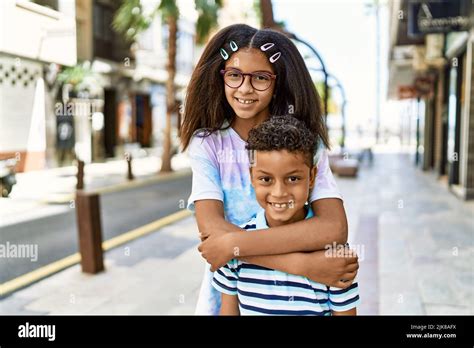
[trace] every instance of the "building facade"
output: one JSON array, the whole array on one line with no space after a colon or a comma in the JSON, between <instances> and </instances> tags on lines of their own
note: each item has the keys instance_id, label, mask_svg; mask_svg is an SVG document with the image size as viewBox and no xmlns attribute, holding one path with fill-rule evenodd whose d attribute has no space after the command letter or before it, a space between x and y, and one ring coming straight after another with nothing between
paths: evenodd
<instances>
[{"instance_id":1,"label":"building facade","mask_svg":"<svg viewBox=\"0 0 474 348\"><path fill-rule=\"evenodd\" d=\"M161 22L160 16L156 16L149 29L141 35L135 44L128 43L112 27L113 17L121 2L109 0L6 0L0 2L0 158L17 158L17 171L35 170L62 165L70 165L77 158L89 163L113 157L121 157L131 149L155 149L161 146L166 114L166 100L165 83L167 79L167 26ZM195 56L195 28L197 17L193 1L179 1L180 11L176 80L178 102L184 99L184 91L192 72ZM160 1L144 1L143 6L152 8L158 5ZM68 81L58 82L65 70L71 72ZM177 112L173 120L176 130L179 123ZM80 82L76 84L72 80L77 79L77 74L82 74Z\"/></svg>"},{"instance_id":2,"label":"building facade","mask_svg":"<svg viewBox=\"0 0 474 348\"><path fill-rule=\"evenodd\" d=\"M473 6L470 0L435 1L427 0L399 0L390 2L389 86L388 91L389 99L406 100L406 114L403 121L405 132L404 139L412 139L414 154L414 163L422 169L434 171L440 180L445 182L453 193L463 199L474 199L474 140L473 49L474 33L472 28L473 18Z\"/></svg>"},{"instance_id":3,"label":"building facade","mask_svg":"<svg viewBox=\"0 0 474 348\"><path fill-rule=\"evenodd\" d=\"M40 169L44 168L55 150L55 133L54 102L50 92L57 72L61 66L71 66L76 64L76 34L74 2L65 0L51 1L4 0L0 5L0 158L17 158L17 169L21 171Z\"/></svg>"}]
</instances>

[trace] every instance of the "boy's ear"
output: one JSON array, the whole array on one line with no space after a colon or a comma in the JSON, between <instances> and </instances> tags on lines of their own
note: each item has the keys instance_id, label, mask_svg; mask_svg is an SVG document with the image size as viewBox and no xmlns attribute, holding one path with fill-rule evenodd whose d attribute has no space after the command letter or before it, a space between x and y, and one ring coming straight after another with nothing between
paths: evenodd
<instances>
[{"instance_id":1,"label":"boy's ear","mask_svg":"<svg viewBox=\"0 0 474 348\"><path fill-rule=\"evenodd\" d=\"M250 181L252 186L254 186L253 183L253 177L252 170L252 166L250 166L249 169L250 177L251 181Z\"/></svg>"},{"instance_id":2,"label":"boy's ear","mask_svg":"<svg viewBox=\"0 0 474 348\"><path fill-rule=\"evenodd\" d=\"M314 187L317 174L317 166L314 165L310 170L310 188L312 189Z\"/></svg>"}]
</instances>

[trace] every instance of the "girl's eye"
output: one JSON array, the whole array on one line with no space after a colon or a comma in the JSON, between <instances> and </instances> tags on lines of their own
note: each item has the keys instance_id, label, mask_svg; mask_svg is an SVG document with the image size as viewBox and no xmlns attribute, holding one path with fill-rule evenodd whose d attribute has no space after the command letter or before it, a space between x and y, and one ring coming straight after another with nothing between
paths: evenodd
<instances>
[{"instance_id":1,"label":"girl's eye","mask_svg":"<svg viewBox=\"0 0 474 348\"><path fill-rule=\"evenodd\" d=\"M232 79L240 78L240 74L237 72L228 72L227 75L227 77L234 78Z\"/></svg>"},{"instance_id":2,"label":"girl's eye","mask_svg":"<svg viewBox=\"0 0 474 348\"><path fill-rule=\"evenodd\" d=\"M270 79L270 77L266 75L262 74L256 74L258 75L254 75L254 79L258 81L269 81Z\"/></svg>"},{"instance_id":3,"label":"girl's eye","mask_svg":"<svg viewBox=\"0 0 474 348\"><path fill-rule=\"evenodd\" d=\"M301 179L300 178L295 176L291 176L288 178L289 182L295 183L293 182L297 182Z\"/></svg>"},{"instance_id":4,"label":"girl's eye","mask_svg":"<svg viewBox=\"0 0 474 348\"><path fill-rule=\"evenodd\" d=\"M271 178L269 177L262 177L258 179L262 182L262 183L267 184L271 182Z\"/></svg>"}]
</instances>

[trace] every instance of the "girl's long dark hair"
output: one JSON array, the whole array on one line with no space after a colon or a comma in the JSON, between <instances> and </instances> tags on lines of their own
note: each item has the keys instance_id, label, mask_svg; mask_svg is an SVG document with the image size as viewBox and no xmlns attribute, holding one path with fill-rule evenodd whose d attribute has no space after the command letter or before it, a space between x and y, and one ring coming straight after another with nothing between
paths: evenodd
<instances>
[{"instance_id":1,"label":"girl's long dark hair","mask_svg":"<svg viewBox=\"0 0 474 348\"><path fill-rule=\"evenodd\" d=\"M259 30L243 24L235 24L227 27L219 31L208 43L193 73L187 89L183 121L180 134L184 152L197 129L205 129L203 136L207 136L223 127L226 120L231 124L236 115L226 99L223 79L219 72L225 66L225 62L220 53L221 47L229 53L233 53L229 45L230 41L234 41L240 49L247 48L255 48L259 50L264 43L275 43L273 47L263 52L268 58L277 52L281 52L281 57L272 65L277 76L275 83L274 96L269 106L270 116L290 114L304 122L311 131L318 135L324 145L329 148L327 132L322 113L320 98L303 59L293 42L283 34L270 29Z\"/></svg>"}]
</instances>

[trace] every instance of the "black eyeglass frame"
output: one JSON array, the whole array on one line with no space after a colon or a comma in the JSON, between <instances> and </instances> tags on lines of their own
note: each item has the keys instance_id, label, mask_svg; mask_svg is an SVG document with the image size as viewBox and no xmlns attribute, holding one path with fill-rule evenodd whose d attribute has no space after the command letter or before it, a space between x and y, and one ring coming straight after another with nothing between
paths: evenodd
<instances>
[{"instance_id":1,"label":"black eyeglass frame","mask_svg":"<svg viewBox=\"0 0 474 348\"><path fill-rule=\"evenodd\" d=\"M268 90L271 86L273 81L278 76L265 71L257 71L250 73L244 73L239 70L231 68L229 69L224 69L220 70L220 73L223 77L224 83L230 88L237 89L241 87L245 80L245 76L250 76L250 83L252 87L253 88L258 91L263 91ZM271 78L272 81L270 83L268 87L262 90L255 87L252 82L252 77L256 75L266 75ZM241 74L243 78L242 79L241 83L237 86L235 87L230 85L226 83L225 78L225 73L230 71L233 71Z\"/></svg>"}]
</instances>

